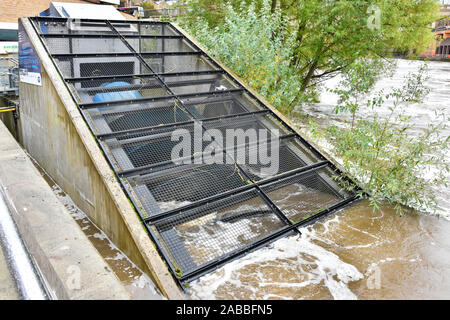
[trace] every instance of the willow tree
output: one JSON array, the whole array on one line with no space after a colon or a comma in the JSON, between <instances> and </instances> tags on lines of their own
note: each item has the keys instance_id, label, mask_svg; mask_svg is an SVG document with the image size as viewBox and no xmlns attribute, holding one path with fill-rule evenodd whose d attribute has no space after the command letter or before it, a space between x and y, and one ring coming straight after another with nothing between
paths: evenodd
<instances>
[{"instance_id":1,"label":"willow tree","mask_svg":"<svg viewBox=\"0 0 450 320\"><path fill-rule=\"evenodd\" d=\"M266 33L242 27L228 25L233 21L246 21L245 16L249 5L263 17L269 12L280 15L283 26L277 29L286 34L286 30L295 35L295 42L288 37L289 43L281 44L291 46L292 55L279 63L289 63L292 67L291 71L300 79L299 90L284 109L289 111L308 94L315 91L318 84L346 70L351 70L355 63L360 63L361 59L382 61L396 51L407 52L422 51L432 40L431 25L439 16L439 3L435 0L260 0L253 1L223 0L189 0L186 5L191 9L181 22L196 34L196 27L201 34L219 32L224 34L239 30L249 30L253 37L268 37ZM226 42L216 39L213 46L216 51L235 51L233 47L216 48L218 44L226 44ZM233 11L227 10L230 5L234 11L242 15L242 19L227 19L226 15ZM248 35L234 34L235 42L248 41ZM271 35L269 39L261 39L267 41L279 41L279 35Z\"/></svg>"},{"instance_id":2,"label":"willow tree","mask_svg":"<svg viewBox=\"0 0 450 320\"><path fill-rule=\"evenodd\" d=\"M318 0L280 0L279 4L290 25L297 30L297 41L293 62L304 75L302 91L329 77L349 67L360 58L384 58L394 51L409 52L423 50L429 44L432 37L431 24L439 15L439 3L435 0L332 0L328 1Z\"/></svg>"}]
</instances>

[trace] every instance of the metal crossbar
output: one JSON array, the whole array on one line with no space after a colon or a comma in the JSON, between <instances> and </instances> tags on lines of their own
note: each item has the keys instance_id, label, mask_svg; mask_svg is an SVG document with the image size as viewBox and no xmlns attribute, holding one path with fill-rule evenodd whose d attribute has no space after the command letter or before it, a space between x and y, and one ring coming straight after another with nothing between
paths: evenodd
<instances>
[{"instance_id":1,"label":"metal crossbar","mask_svg":"<svg viewBox=\"0 0 450 320\"><path fill-rule=\"evenodd\" d=\"M137 74L115 75L107 76L85 77L81 77L65 78L65 81L70 83L79 82L89 81L110 80L116 80L134 78L155 78L157 75L161 77L173 77L194 76L209 75L218 74L222 74L225 72L222 70L209 70L207 71L183 72L174 73L170 72L170 73L146 74Z\"/></svg>"},{"instance_id":2,"label":"metal crossbar","mask_svg":"<svg viewBox=\"0 0 450 320\"><path fill-rule=\"evenodd\" d=\"M40 33L40 36L44 38L92 38L96 39L109 38L117 39L117 35L113 34L103 34L99 33L89 34L90 33L85 34L79 33L75 34L49 33ZM131 35L126 35L126 38L135 39L183 39L183 36L179 35L135 35L129 34Z\"/></svg>"},{"instance_id":3,"label":"metal crossbar","mask_svg":"<svg viewBox=\"0 0 450 320\"><path fill-rule=\"evenodd\" d=\"M135 104L145 102L152 102L157 101L166 100L171 97L177 97L180 99L199 97L206 96L217 96L238 93L245 91L242 88L240 89L234 89L218 91L210 92L202 92L186 94L175 95L172 93L169 94L169 96L161 96L144 98L136 99L118 100L114 100L106 102L96 102L80 104L78 106L82 109L106 107L117 105Z\"/></svg>"},{"instance_id":4,"label":"metal crossbar","mask_svg":"<svg viewBox=\"0 0 450 320\"><path fill-rule=\"evenodd\" d=\"M52 57L56 59L79 58L88 58L111 57L127 57L134 56L134 53L120 52L105 52L103 53L78 53L56 54L52 54ZM142 56L147 57L173 56L185 56L202 55L202 53L195 51L188 51L186 52L177 51L173 52L149 52L141 53Z\"/></svg>"},{"instance_id":5,"label":"metal crossbar","mask_svg":"<svg viewBox=\"0 0 450 320\"><path fill-rule=\"evenodd\" d=\"M287 235L300 233L299 228L343 207L356 199L354 193L342 190L334 177L341 177L342 173L320 153L238 80L174 26L166 22L89 20L83 18L77 22L81 29L72 31L66 18L34 17L31 21L80 110L83 117L116 174L122 187L139 214L149 235L180 286L228 262ZM278 140L280 156L279 171L275 174L262 174L263 163L240 163L234 160L235 153L242 151L249 155L257 151L258 144L247 142L237 146L218 148L216 153L233 161L222 164L195 163L196 159L205 155L206 148L175 160L171 158L170 150L175 142L170 139L174 129L191 130L197 124L205 135L211 128L224 132L229 128L276 128L281 131L279 138L266 140L270 144ZM299 198L287 205L280 196L295 189ZM105 47L83 47L83 41L92 46L92 39L103 39ZM303 200L309 207L295 211L290 208ZM257 234L248 233L246 225L257 223ZM220 240L223 227L228 241ZM132 30L118 30L131 25L138 26ZM308 202L308 197L320 199L314 203ZM86 28L102 28L100 33Z\"/></svg>"},{"instance_id":6,"label":"metal crossbar","mask_svg":"<svg viewBox=\"0 0 450 320\"><path fill-rule=\"evenodd\" d=\"M107 133L97 134L96 137L101 140L109 139L115 137L122 137L128 135L134 135L140 133L151 132L156 129L169 128L174 128L186 125L193 124L194 120L190 121L187 121L174 123L170 124L153 126L149 127L142 127L134 129L125 130ZM206 122L225 119L242 117L243 116L255 115L260 114L264 114L270 112L267 110L259 110L259 111L243 113L241 114L235 114L224 116L215 117L207 118L202 119L202 122Z\"/></svg>"}]
</instances>

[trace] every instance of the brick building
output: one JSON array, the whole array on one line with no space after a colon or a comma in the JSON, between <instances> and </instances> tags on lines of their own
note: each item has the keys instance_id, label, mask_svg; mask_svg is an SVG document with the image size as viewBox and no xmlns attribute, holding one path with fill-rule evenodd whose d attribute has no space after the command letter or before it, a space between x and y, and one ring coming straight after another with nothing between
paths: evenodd
<instances>
[{"instance_id":1,"label":"brick building","mask_svg":"<svg viewBox=\"0 0 450 320\"><path fill-rule=\"evenodd\" d=\"M16 23L20 17L24 17L35 16L41 12L49 8L51 0L0 0L0 23L5 22L11 22ZM118 0L55 0L58 2L81 3L86 4L88 3L93 4L98 4L113 5L118 6L121 2ZM125 13L122 13L126 19L133 19L133 17Z\"/></svg>"},{"instance_id":2,"label":"brick building","mask_svg":"<svg viewBox=\"0 0 450 320\"><path fill-rule=\"evenodd\" d=\"M434 23L432 30L435 36L435 40L426 52L422 54L422 56L431 57L446 58L450 58L450 0L443 0L441 7L441 14L442 18Z\"/></svg>"}]
</instances>

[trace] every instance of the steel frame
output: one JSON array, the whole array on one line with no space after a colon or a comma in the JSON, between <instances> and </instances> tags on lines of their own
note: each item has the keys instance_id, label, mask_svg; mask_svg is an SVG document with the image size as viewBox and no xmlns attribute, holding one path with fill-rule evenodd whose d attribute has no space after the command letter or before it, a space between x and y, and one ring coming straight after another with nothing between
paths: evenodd
<instances>
[{"instance_id":1,"label":"steel frame","mask_svg":"<svg viewBox=\"0 0 450 320\"><path fill-rule=\"evenodd\" d=\"M75 82L91 81L106 80L104 79L110 80L114 80L134 78L155 78L157 75L161 77L172 77L189 76L206 75L221 74L226 73L222 70L208 70L210 71L205 71L183 72L162 73L152 74L138 74L116 75L107 76L85 77L79 77L65 78L66 82L72 83Z\"/></svg>"},{"instance_id":2,"label":"steel frame","mask_svg":"<svg viewBox=\"0 0 450 320\"><path fill-rule=\"evenodd\" d=\"M146 217L135 201L130 191L130 185L120 177L138 173L142 168L134 168L135 172L116 172L113 162L103 141L110 138L122 135L128 135L150 131L157 127L147 127L95 135L99 145L111 167L115 172L124 191L138 212L152 240L156 243L158 251L164 258L172 274L178 281L184 291L184 283L195 279L206 273L210 272L230 261L292 233L300 233L299 228L312 223L323 217L344 207L358 198L356 193L304 220L294 223L289 220L261 189L265 185L279 181L286 178L300 176L326 167L342 176L342 172L338 169L310 144L239 81L193 42L169 22L143 21L113 21L94 19L79 19L82 24L96 26L108 26L113 34L99 34L95 35L79 34L41 34L34 23L40 21L50 23L67 23L69 19L50 17L30 17L32 26L38 35L43 39L42 44L52 59L57 70L64 81L74 101L78 101L76 94L68 84L82 81L115 80L136 77L142 77L155 78L162 87L166 89L168 96L113 101L105 103L78 103L82 117L94 135L95 131L86 117L84 109L159 101L171 99L175 100L186 113L191 115L192 121L170 124L163 126L169 128L185 124L199 122L205 130L203 122L223 119L253 114L268 114L274 118L292 133L279 139L294 138L310 151L319 161L310 165L289 171L276 176L258 181L254 181L250 184L197 201L183 207ZM185 274L180 275L151 226L175 215L179 215L187 210L246 191L254 189L274 213L285 223L285 227L271 233L216 259L210 261ZM151 74L138 74L91 77L65 78L58 65L54 59L61 58L90 57L104 57L135 56ZM186 106L181 99L203 96L217 96L237 93L245 93L259 105L264 110L233 115L203 119L196 119ZM74 38L78 37L97 38L101 37L110 38L119 38L131 52L129 53L75 54L56 54L52 55L44 39L52 37L57 38ZM222 91L177 95L172 90L164 78L171 77L208 74L224 74L240 88ZM144 56L185 55L200 55L207 59L218 70L193 72L155 73L145 60ZM187 42L197 51L183 52L139 53L127 42L126 38L173 38L182 39ZM114 27L125 24L152 25L168 25L179 35L169 36L123 35ZM239 168L242 174L246 175L245 169ZM352 183L351 179L345 178L348 182ZM354 190L361 190L356 185Z\"/></svg>"},{"instance_id":3,"label":"steel frame","mask_svg":"<svg viewBox=\"0 0 450 320\"><path fill-rule=\"evenodd\" d=\"M82 109L105 107L113 106L118 105L135 104L139 103L160 101L165 100L172 98L177 98L178 102L181 103L181 99L193 98L197 97L208 96L218 96L237 93L244 92L244 89L235 89L225 90L210 92L202 92L198 93L186 94L174 95L172 91L169 87L165 87L169 95L165 96L151 97L146 97L137 99L119 100L115 100L107 102L102 102L82 103L78 105ZM155 74L156 78L159 75Z\"/></svg>"}]
</instances>

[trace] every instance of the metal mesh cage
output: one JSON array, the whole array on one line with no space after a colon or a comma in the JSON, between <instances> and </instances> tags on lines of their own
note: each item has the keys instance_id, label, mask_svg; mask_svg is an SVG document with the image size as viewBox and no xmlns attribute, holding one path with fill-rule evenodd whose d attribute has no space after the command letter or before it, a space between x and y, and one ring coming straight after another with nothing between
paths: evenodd
<instances>
[{"instance_id":1,"label":"metal mesh cage","mask_svg":"<svg viewBox=\"0 0 450 320\"><path fill-rule=\"evenodd\" d=\"M137 58L127 53L126 55L112 56L96 56L88 57L66 56L57 56L54 58L65 78L71 78L73 77L78 78L110 76L110 82L114 82L114 76L148 74L149 72Z\"/></svg>"},{"instance_id":2,"label":"metal mesh cage","mask_svg":"<svg viewBox=\"0 0 450 320\"><path fill-rule=\"evenodd\" d=\"M227 77L223 75L219 74L217 75L206 75L184 76L182 80L174 81L168 78L166 82L169 87L176 95L180 95L190 93L215 92L236 89L240 88Z\"/></svg>"},{"instance_id":3,"label":"metal mesh cage","mask_svg":"<svg viewBox=\"0 0 450 320\"><path fill-rule=\"evenodd\" d=\"M295 170L308 165L318 162L318 159L312 155L299 145L296 139L275 139L267 140L264 144L260 140L258 144L248 145L237 148L233 151L227 150L228 154L236 160L246 174L254 181L270 178L280 174ZM277 153L276 155L271 153Z\"/></svg>"},{"instance_id":4,"label":"metal mesh cage","mask_svg":"<svg viewBox=\"0 0 450 320\"><path fill-rule=\"evenodd\" d=\"M88 37L85 35L78 35L80 36L73 35L73 37L69 38L52 37L48 36L46 41L49 49L52 54L72 54L115 53L130 53L129 49L126 46L120 39L112 38L113 34L105 35L92 34Z\"/></svg>"},{"instance_id":5,"label":"metal mesh cage","mask_svg":"<svg viewBox=\"0 0 450 320\"><path fill-rule=\"evenodd\" d=\"M211 270L228 261L278 238L298 231L297 227L347 204L354 199L354 195L342 191L335 177L341 175L326 159L258 98L174 26L169 23L146 21L111 21L36 17L31 20L84 117L133 205L141 217L149 234L180 284Z\"/></svg>"},{"instance_id":6,"label":"metal mesh cage","mask_svg":"<svg viewBox=\"0 0 450 320\"><path fill-rule=\"evenodd\" d=\"M199 207L170 217L155 224L157 234L168 253L173 259L174 265L181 269L182 273L187 273L208 262L219 258L272 232L284 226L284 224L262 199L258 195L255 190L249 190L240 194Z\"/></svg>"},{"instance_id":7,"label":"metal mesh cage","mask_svg":"<svg viewBox=\"0 0 450 320\"><path fill-rule=\"evenodd\" d=\"M247 180L240 173L234 165L226 164L213 164L209 165L199 164L192 164L188 165L173 166L171 169L161 170L146 174L129 178L128 181L133 188L137 190L149 192L153 197L139 198L135 199L142 203L144 215L149 216L176 209L183 206L247 185Z\"/></svg>"},{"instance_id":8,"label":"metal mesh cage","mask_svg":"<svg viewBox=\"0 0 450 320\"><path fill-rule=\"evenodd\" d=\"M169 38L153 38L149 37L139 38L129 37L125 36L125 38L133 47L137 52L145 54L146 53L154 53L161 52L159 53L170 52L179 52L194 51L192 47L180 36L172 36Z\"/></svg>"},{"instance_id":9,"label":"metal mesh cage","mask_svg":"<svg viewBox=\"0 0 450 320\"><path fill-rule=\"evenodd\" d=\"M80 81L72 82L71 85L76 92L80 104L98 103L99 106L102 102L105 106L100 106L100 108L105 109L107 104L112 101L128 100L132 99L137 100L145 98L169 96L170 94L159 79L155 78L134 76L122 77L116 81L107 80L104 78L96 80ZM95 70L93 69L86 72L97 72L103 75L105 71L99 69ZM126 68L126 65L119 64L115 66L120 69L122 67ZM115 68L114 65L109 65L111 69ZM128 106L121 108L126 110ZM84 69L82 64L80 68ZM122 70L126 72L126 69Z\"/></svg>"}]
</instances>

